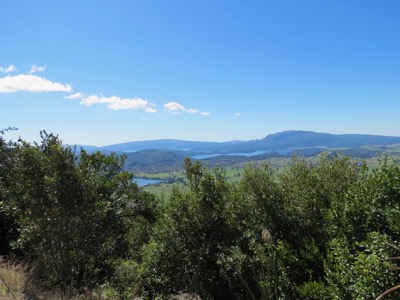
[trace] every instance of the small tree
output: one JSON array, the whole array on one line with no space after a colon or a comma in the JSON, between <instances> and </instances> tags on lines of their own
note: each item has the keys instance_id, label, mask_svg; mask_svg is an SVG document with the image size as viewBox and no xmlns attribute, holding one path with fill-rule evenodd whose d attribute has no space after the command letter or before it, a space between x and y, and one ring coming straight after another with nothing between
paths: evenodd
<instances>
[{"instance_id":1,"label":"small tree","mask_svg":"<svg viewBox=\"0 0 400 300\"><path fill-rule=\"evenodd\" d=\"M113 154L108 156L100 153L88 154L81 149L79 159L75 154L76 149L72 147L64 147L57 136L42 131L42 143L32 145L23 141L19 142L17 151L18 161L18 178L14 184L21 189L21 196L15 199L20 233L16 246L32 259L38 275L51 285L72 285L76 287L95 285L111 273L112 261L126 254L127 248L125 237L128 230L125 219L131 217L142 208L139 189L133 181L132 174L122 171L124 159Z\"/></svg>"}]
</instances>

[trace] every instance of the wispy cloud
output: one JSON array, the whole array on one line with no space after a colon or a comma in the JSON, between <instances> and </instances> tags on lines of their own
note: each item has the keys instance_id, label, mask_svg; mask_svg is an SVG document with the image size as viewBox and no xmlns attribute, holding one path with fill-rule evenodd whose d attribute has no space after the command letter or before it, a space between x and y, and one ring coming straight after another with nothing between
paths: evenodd
<instances>
[{"instance_id":1,"label":"wispy cloud","mask_svg":"<svg viewBox=\"0 0 400 300\"><path fill-rule=\"evenodd\" d=\"M238 112L233 115L236 117L240 117L242 114Z\"/></svg>"},{"instance_id":2,"label":"wispy cloud","mask_svg":"<svg viewBox=\"0 0 400 300\"><path fill-rule=\"evenodd\" d=\"M38 76L32 75L18 75L14 76L7 76L0 79L0 93L14 93L22 91L29 92L68 92L72 91L71 85L51 81L47 79Z\"/></svg>"},{"instance_id":3,"label":"wispy cloud","mask_svg":"<svg viewBox=\"0 0 400 300\"><path fill-rule=\"evenodd\" d=\"M77 93L67 96L63 97L66 99L80 99L84 97L85 96L81 93Z\"/></svg>"},{"instance_id":4,"label":"wispy cloud","mask_svg":"<svg viewBox=\"0 0 400 300\"><path fill-rule=\"evenodd\" d=\"M204 116L208 116L211 114L208 112L200 112L200 115Z\"/></svg>"},{"instance_id":5,"label":"wispy cloud","mask_svg":"<svg viewBox=\"0 0 400 300\"><path fill-rule=\"evenodd\" d=\"M4 68L0 66L0 72L4 73L6 74L11 72L16 71L16 67L13 65L8 66L10 67Z\"/></svg>"},{"instance_id":6,"label":"wispy cloud","mask_svg":"<svg viewBox=\"0 0 400 300\"><path fill-rule=\"evenodd\" d=\"M29 70L28 74L32 74L38 72L44 72L47 68L47 66L42 66L42 67L34 65L30 68L30 72Z\"/></svg>"},{"instance_id":7,"label":"wispy cloud","mask_svg":"<svg viewBox=\"0 0 400 300\"><path fill-rule=\"evenodd\" d=\"M207 112L200 112L196 109L191 108L189 109L186 108L182 105L176 102L169 102L163 105L166 110L175 114L180 114L178 113L184 112L192 114L200 113L199 114L204 116L208 116L210 114Z\"/></svg>"},{"instance_id":8,"label":"wispy cloud","mask_svg":"<svg viewBox=\"0 0 400 300\"><path fill-rule=\"evenodd\" d=\"M157 110L154 108L155 104L151 103L147 100L135 97L136 98L121 98L117 96L105 97L101 95L92 95L86 96L81 93L76 93L63 98L70 99L79 99L81 105L91 106L95 104L106 104L108 108L115 111L122 110L136 110L141 109L149 113L155 113Z\"/></svg>"}]
</instances>

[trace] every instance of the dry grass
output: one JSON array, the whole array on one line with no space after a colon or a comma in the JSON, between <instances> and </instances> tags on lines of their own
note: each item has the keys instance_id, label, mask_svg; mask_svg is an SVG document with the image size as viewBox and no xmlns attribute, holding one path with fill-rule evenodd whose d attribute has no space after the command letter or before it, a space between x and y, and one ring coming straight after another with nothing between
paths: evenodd
<instances>
[{"instance_id":1,"label":"dry grass","mask_svg":"<svg viewBox=\"0 0 400 300\"><path fill-rule=\"evenodd\" d=\"M88 290L80 293L72 288L66 292L59 291L61 290L44 291L35 284L31 273L28 268L21 264L8 262L0 256L0 300L98 300L102 298Z\"/></svg>"},{"instance_id":2,"label":"dry grass","mask_svg":"<svg viewBox=\"0 0 400 300\"><path fill-rule=\"evenodd\" d=\"M26 269L22 266L18 264L12 264L7 262L2 258L0 256L0 299L13 299L17 300L23 299L27 299L25 292L28 285L27 273Z\"/></svg>"},{"instance_id":3,"label":"dry grass","mask_svg":"<svg viewBox=\"0 0 400 300\"><path fill-rule=\"evenodd\" d=\"M112 298L102 295L101 291L96 292L88 290L78 291L71 288L67 291L62 291L58 289L47 291L39 288L34 282L32 274L28 268L22 264L14 263L7 261L0 256L0 300L107 300ZM201 298L196 295L181 293L181 294L172 296L168 299L175 300L198 300ZM140 300L142 298L137 297L136 300Z\"/></svg>"}]
</instances>

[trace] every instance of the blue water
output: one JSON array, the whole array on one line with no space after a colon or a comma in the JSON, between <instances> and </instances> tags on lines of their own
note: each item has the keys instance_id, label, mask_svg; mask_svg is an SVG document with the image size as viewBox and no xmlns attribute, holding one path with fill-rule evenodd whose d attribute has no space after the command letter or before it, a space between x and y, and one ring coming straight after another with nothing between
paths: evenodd
<instances>
[{"instance_id":1,"label":"blue water","mask_svg":"<svg viewBox=\"0 0 400 300\"><path fill-rule=\"evenodd\" d=\"M191 158L201 160L201 159L205 159L218 156L223 155L221 154L207 154L203 155L196 155L191 157Z\"/></svg>"},{"instance_id":2,"label":"blue water","mask_svg":"<svg viewBox=\"0 0 400 300\"><path fill-rule=\"evenodd\" d=\"M138 185L140 187L148 186L149 185L161 183L165 182L165 180L157 179L138 178L137 178L134 178L134 180Z\"/></svg>"},{"instance_id":3,"label":"blue water","mask_svg":"<svg viewBox=\"0 0 400 300\"><path fill-rule=\"evenodd\" d=\"M243 156L250 157L260 155L267 153L271 153L275 152L279 154L287 154L292 152L292 150L285 149L283 150L266 150L250 152L237 153L221 154L212 154L196 155L191 157L191 158L200 160L210 158L219 156L224 155L239 156Z\"/></svg>"}]
</instances>

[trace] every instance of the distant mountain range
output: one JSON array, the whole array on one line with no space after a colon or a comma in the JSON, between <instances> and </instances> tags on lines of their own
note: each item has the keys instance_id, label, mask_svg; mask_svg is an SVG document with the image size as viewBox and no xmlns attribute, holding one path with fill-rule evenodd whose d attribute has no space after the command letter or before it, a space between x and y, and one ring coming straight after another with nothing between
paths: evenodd
<instances>
[{"instance_id":1,"label":"distant mountain range","mask_svg":"<svg viewBox=\"0 0 400 300\"><path fill-rule=\"evenodd\" d=\"M242 141L216 142L184 141L186 140L165 139L129 142L100 147L90 146L82 146L89 152L95 151L125 153L135 152L143 150L152 150L157 149L186 151L197 154L208 153L229 154L241 152L249 152L271 150L297 150L307 148L328 148L332 149L355 148L371 145L387 145L400 144L400 137L359 134L339 134L320 133L309 131L285 131L268 135L262 139L258 140Z\"/></svg>"},{"instance_id":2,"label":"distant mountain range","mask_svg":"<svg viewBox=\"0 0 400 300\"><path fill-rule=\"evenodd\" d=\"M125 169L135 172L154 173L182 170L185 156L194 159L200 159L209 166L239 166L252 161L263 161L272 158L289 158L294 154L305 157L314 156L325 150L333 154L338 152L355 157L364 159L381 155L390 152L400 154L400 137L354 134L345 134L339 135L324 133L318 133L310 131L286 131L272 134L260 140L222 142L206 142L166 139L130 142L99 147L91 146L81 146L88 152L99 151L108 154L114 152L120 154L124 153L127 157L125 164Z\"/></svg>"}]
</instances>

